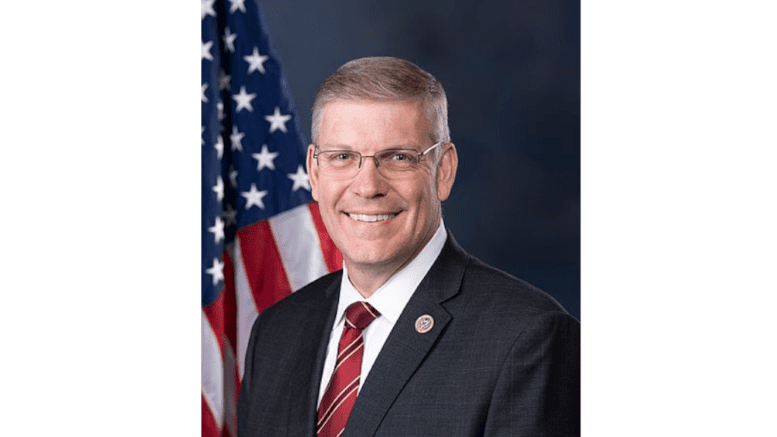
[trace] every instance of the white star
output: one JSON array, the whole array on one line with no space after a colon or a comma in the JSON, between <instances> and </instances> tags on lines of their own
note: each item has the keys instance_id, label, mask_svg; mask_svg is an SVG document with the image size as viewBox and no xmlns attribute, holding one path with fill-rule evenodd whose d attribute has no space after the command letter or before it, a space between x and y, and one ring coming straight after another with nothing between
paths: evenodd
<instances>
[{"instance_id":1,"label":"white star","mask_svg":"<svg viewBox=\"0 0 777 437\"><path fill-rule=\"evenodd\" d=\"M226 90L230 88L231 75L227 75L223 70L220 70L219 77L219 88L222 90Z\"/></svg>"},{"instance_id":2,"label":"white star","mask_svg":"<svg viewBox=\"0 0 777 437\"><path fill-rule=\"evenodd\" d=\"M279 129L286 134L287 130L285 124L291 117L291 115L281 115L279 107L276 107L273 115L268 115L264 117L267 121L271 123L269 133L273 133L274 131Z\"/></svg>"},{"instance_id":3,"label":"white star","mask_svg":"<svg viewBox=\"0 0 777 437\"><path fill-rule=\"evenodd\" d=\"M240 92L232 97L237 104L236 112L240 112L242 109L246 109L250 112L254 111L250 102L258 95L253 93L251 94L246 93L245 86L241 86Z\"/></svg>"},{"instance_id":4,"label":"white star","mask_svg":"<svg viewBox=\"0 0 777 437\"><path fill-rule=\"evenodd\" d=\"M237 130L237 126L233 126L233 131L230 137L232 145L232 150L237 150L242 151L242 146L241 141L245 135L245 134L240 132Z\"/></svg>"},{"instance_id":5,"label":"white star","mask_svg":"<svg viewBox=\"0 0 777 437\"><path fill-rule=\"evenodd\" d=\"M235 51L234 42L237 37L237 35L232 33L231 32L228 26L225 30L225 34L222 38L224 41L226 45L227 50L230 52L234 53Z\"/></svg>"},{"instance_id":6,"label":"white star","mask_svg":"<svg viewBox=\"0 0 777 437\"><path fill-rule=\"evenodd\" d=\"M220 134L219 133L217 141L214 145L214 148L217 150L218 154L218 159L222 159L224 150L224 145L223 140Z\"/></svg>"},{"instance_id":7,"label":"white star","mask_svg":"<svg viewBox=\"0 0 777 437\"><path fill-rule=\"evenodd\" d=\"M217 103L218 118L221 123L225 117L224 112L224 108L223 104L221 100ZM224 127L222 123L219 127L222 132Z\"/></svg>"},{"instance_id":8,"label":"white star","mask_svg":"<svg viewBox=\"0 0 777 437\"><path fill-rule=\"evenodd\" d=\"M205 94L205 90L207 89L208 85L209 84L206 83L202 84L201 95L201 101L203 102L207 102L209 101Z\"/></svg>"},{"instance_id":9,"label":"white star","mask_svg":"<svg viewBox=\"0 0 777 437\"><path fill-rule=\"evenodd\" d=\"M237 213L238 212L233 209L232 210L231 204L227 204L226 208L223 212L222 210L222 215L226 220L226 226L230 226L232 224L237 224L236 217Z\"/></svg>"},{"instance_id":10,"label":"white star","mask_svg":"<svg viewBox=\"0 0 777 437\"><path fill-rule=\"evenodd\" d=\"M210 52L211 48L213 44L212 40L207 42L203 42L201 48L202 52L201 54L203 59L206 59L212 61L214 59Z\"/></svg>"},{"instance_id":11,"label":"white star","mask_svg":"<svg viewBox=\"0 0 777 437\"><path fill-rule=\"evenodd\" d=\"M213 10L213 5L215 2L215 0L202 0L201 5L201 19L203 19L207 16L210 15L216 17L216 14L214 8Z\"/></svg>"},{"instance_id":12,"label":"white star","mask_svg":"<svg viewBox=\"0 0 777 437\"><path fill-rule=\"evenodd\" d=\"M262 199L267 195L268 191L264 190L263 191L259 191L254 183L251 183L250 191L246 192L241 192L241 196L245 197L247 201L245 209L250 209L254 205L258 206L260 209L264 209L265 207Z\"/></svg>"},{"instance_id":13,"label":"white star","mask_svg":"<svg viewBox=\"0 0 777 437\"><path fill-rule=\"evenodd\" d=\"M206 273L207 273L213 276L213 286L217 285L219 281L224 279L223 269L225 264L217 259L219 258L214 258L212 268L206 269Z\"/></svg>"},{"instance_id":14,"label":"white star","mask_svg":"<svg viewBox=\"0 0 777 437\"><path fill-rule=\"evenodd\" d=\"M296 174L288 174L288 177L294 181L292 189L293 192L297 191L300 187L310 191L311 189L309 182L308 176L304 170L302 165L299 165Z\"/></svg>"},{"instance_id":15,"label":"white star","mask_svg":"<svg viewBox=\"0 0 777 437\"><path fill-rule=\"evenodd\" d=\"M244 4L245 0L228 0L231 4L230 9L230 13L232 13L239 9L244 13L246 12L245 6Z\"/></svg>"},{"instance_id":16,"label":"white star","mask_svg":"<svg viewBox=\"0 0 777 437\"><path fill-rule=\"evenodd\" d=\"M244 60L249 63L248 74L250 74L254 71L258 71L263 74L265 74L265 70L263 64L270 56L264 56L259 54L257 47L254 47L252 55L244 56Z\"/></svg>"},{"instance_id":17,"label":"white star","mask_svg":"<svg viewBox=\"0 0 777 437\"><path fill-rule=\"evenodd\" d=\"M224 185L221 176L218 176L216 185L212 188L212 192L213 190L217 195L217 201L221 202L224 196Z\"/></svg>"},{"instance_id":18,"label":"white star","mask_svg":"<svg viewBox=\"0 0 777 437\"><path fill-rule=\"evenodd\" d=\"M237 179L238 175L238 171L237 170L233 170L231 169L229 177L230 177L230 181L232 186L236 188L238 185Z\"/></svg>"},{"instance_id":19,"label":"white star","mask_svg":"<svg viewBox=\"0 0 777 437\"><path fill-rule=\"evenodd\" d=\"M280 154L277 152L269 152L268 148L265 143L262 147L261 153L253 153L252 157L258 160L258 164L257 171L260 171L265 168L268 168L272 170L275 170L274 164L273 160Z\"/></svg>"},{"instance_id":20,"label":"white star","mask_svg":"<svg viewBox=\"0 0 777 437\"><path fill-rule=\"evenodd\" d=\"M205 143L204 139L202 137L203 132L204 134L205 127L203 126L201 126L201 142L202 144L200 145L204 145Z\"/></svg>"},{"instance_id":21,"label":"white star","mask_svg":"<svg viewBox=\"0 0 777 437\"><path fill-rule=\"evenodd\" d=\"M225 224L221 217L216 217L214 226L208 228L209 232L214 233L215 243L218 244L221 240L225 238L224 228Z\"/></svg>"}]
</instances>

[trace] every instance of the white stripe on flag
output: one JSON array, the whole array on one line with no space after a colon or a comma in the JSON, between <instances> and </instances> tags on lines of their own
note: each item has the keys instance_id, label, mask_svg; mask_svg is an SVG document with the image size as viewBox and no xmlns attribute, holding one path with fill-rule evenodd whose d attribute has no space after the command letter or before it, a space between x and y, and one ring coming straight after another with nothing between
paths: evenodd
<instances>
[{"instance_id":1,"label":"white stripe on flag","mask_svg":"<svg viewBox=\"0 0 777 437\"><path fill-rule=\"evenodd\" d=\"M201 311L201 361L202 371L201 382L203 394L206 401L210 408L214 418L219 428L223 426L224 392L224 388L223 383L224 379L223 364L218 341L204 312L205 311Z\"/></svg>"},{"instance_id":2,"label":"white stripe on flag","mask_svg":"<svg viewBox=\"0 0 777 437\"><path fill-rule=\"evenodd\" d=\"M236 313L236 337L238 356L238 364L239 376L242 382L244 371L246 351L252 327L258 315L258 310L251 291L242 257L241 241L239 235L236 235L234 249L232 253L232 258L234 262L235 273Z\"/></svg>"},{"instance_id":3,"label":"white stripe on flag","mask_svg":"<svg viewBox=\"0 0 777 437\"><path fill-rule=\"evenodd\" d=\"M318 235L307 205L302 205L270 218L269 223L277 245L292 291L296 291L316 279L328 273L327 267L322 254Z\"/></svg>"}]
</instances>

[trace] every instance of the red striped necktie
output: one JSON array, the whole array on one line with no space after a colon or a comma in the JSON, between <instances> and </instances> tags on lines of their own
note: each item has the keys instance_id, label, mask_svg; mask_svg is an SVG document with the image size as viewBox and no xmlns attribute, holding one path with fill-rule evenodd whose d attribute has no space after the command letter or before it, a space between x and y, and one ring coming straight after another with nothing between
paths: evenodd
<instances>
[{"instance_id":1,"label":"red striped necktie","mask_svg":"<svg viewBox=\"0 0 777 437\"><path fill-rule=\"evenodd\" d=\"M366 302L357 302L350 305L345 311L345 325L340 339L335 367L332 377L319 405L317 432L317 437L335 437L342 434L356 399L359 385L364 343L362 335L362 331L376 318L381 314Z\"/></svg>"}]
</instances>

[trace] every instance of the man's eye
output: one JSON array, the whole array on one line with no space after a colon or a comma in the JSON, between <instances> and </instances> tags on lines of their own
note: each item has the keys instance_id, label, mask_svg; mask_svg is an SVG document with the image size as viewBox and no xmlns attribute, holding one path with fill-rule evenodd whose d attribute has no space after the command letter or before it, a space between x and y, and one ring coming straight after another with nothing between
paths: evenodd
<instances>
[{"instance_id":1,"label":"man's eye","mask_svg":"<svg viewBox=\"0 0 777 437\"><path fill-rule=\"evenodd\" d=\"M388 158L393 161L398 162L405 162L412 161L412 157L410 154L403 152L393 152L389 154Z\"/></svg>"},{"instance_id":2,"label":"man's eye","mask_svg":"<svg viewBox=\"0 0 777 437\"><path fill-rule=\"evenodd\" d=\"M352 159L352 154L340 152L340 153L333 153L330 159L333 161L341 162L343 161L347 161L351 159Z\"/></svg>"}]
</instances>

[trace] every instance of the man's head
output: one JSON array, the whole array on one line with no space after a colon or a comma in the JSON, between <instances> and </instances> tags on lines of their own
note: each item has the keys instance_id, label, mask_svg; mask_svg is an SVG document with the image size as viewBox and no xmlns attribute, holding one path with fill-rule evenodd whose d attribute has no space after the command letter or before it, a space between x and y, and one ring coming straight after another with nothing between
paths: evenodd
<instances>
[{"instance_id":1,"label":"man's head","mask_svg":"<svg viewBox=\"0 0 777 437\"><path fill-rule=\"evenodd\" d=\"M309 147L307 161L313 196L318 201L323 220L330 235L343 254L349 272L378 275L384 280L411 261L427 243L439 225L441 217L441 202L448 197L455 178L457 159L455 148L450 141L447 123L447 103L444 91L435 78L409 62L393 58L366 58L348 62L324 82L316 99L313 117L313 143ZM374 158L353 159L352 172L343 172L321 162L324 157L342 162L344 158L355 156L355 151L364 156L382 155L377 167ZM386 150L403 149L408 153L387 155ZM423 156L418 156L438 142L442 143ZM325 153L333 151L347 151L342 154Z\"/></svg>"},{"instance_id":2,"label":"man's head","mask_svg":"<svg viewBox=\"0 0 777 437\"><path fill-rule=\"evenodd\" d=\"M408 61L390 57L372 57L353 60L343 65L332 75L323 82L314 102L312 124L312 141L317 144L320 131L322 108L328 103L335 100L401 101L415 100L423 102L428 123L430 127L429 133L432 144L439 142L450 142L450 134L448 124L447 97L442 86L435 77Z\"/></svg>"}]
</instances>

